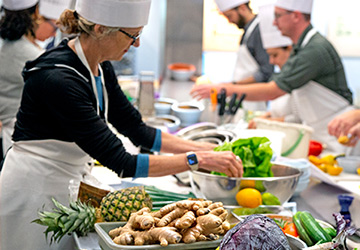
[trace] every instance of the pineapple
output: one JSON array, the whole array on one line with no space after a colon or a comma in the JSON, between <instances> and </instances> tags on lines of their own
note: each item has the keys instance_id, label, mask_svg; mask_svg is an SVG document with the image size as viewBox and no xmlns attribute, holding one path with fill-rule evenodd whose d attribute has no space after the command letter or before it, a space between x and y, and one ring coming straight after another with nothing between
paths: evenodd
<instances>
[{"instance_id":1,"label":"pineapple","mask_svg":"<svg viewBox=\"0 0 360 250\"><path fill-rule=\"evenodd\" d=\"M71 202L69 207L64 206L54 199L52 199L55 206L52 212L44 211L39 212L39 218L33 221L34 222L47 227L45 234L47 239L48 234L52 233L50 244L54 241L60 241L63 236L75 232L80 236L86 235L89 232L94 230L94 224L97 222L127 221L131 213L139 210L144 207L149 207L150 209L157 210L166 205L174 202L191 198L195 198L195 195L190 192L189 194L182 194L161 190L152 186L135 186L108 193L101 201L98 208L80 201Z\"/></svg>"},{"instance_id":2,"label":"pineapple","mask_svg":"<svg viewBox=\"0 0 360 250\"><path fill-rule=\"evenodd\" d=\"M103 198L100 205L101 215L102 221L112 222L113 221L127 221L131 213L139 210L144 207L152 208L152 202L150 197L143 187L132 187L109 193Z\"/></svg>"},{"instance_id":3,"label":"pineapple","mask_svg":"<svg viewBox=\"0 0 360 250\"><path fill-rule=\"evenodd\" d=\"M54 241L60 241L63 236L70 233L75 232L80 236L82 236L93 230L95 222L108 221L127 221L131 213L139 210L144 207L152 208L152 202L150 196L146 192L143 186L139 187L132 187L108 193L102 200L99 209L80 201L70 202L70 206L69 208L52 199L55 206L52 212L43 211L39 212L39 218L33 221L34 222L48 227L45 232L46 238L47 238L48 233L54 232L51 237L50 244Z\"/></svg>"}]
</instances>

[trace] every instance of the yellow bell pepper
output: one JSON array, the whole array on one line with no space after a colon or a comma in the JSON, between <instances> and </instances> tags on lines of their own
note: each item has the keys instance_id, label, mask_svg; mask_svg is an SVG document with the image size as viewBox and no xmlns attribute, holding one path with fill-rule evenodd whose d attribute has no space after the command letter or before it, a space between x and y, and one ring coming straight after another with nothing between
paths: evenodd
<instances>
[{"instance_id":1,"label":"yellow bell pepper","mask_svg":"<svg viewBox=\"0 0 360 250\"><path fill-rule=\"evenodd\" d=\"M333 155L327 155L325 156L320 159L321 163L329 164L330 165L334 165L335 161L335 156Z\"/></svg>"},{"instance_id":2,"label":"yellow bell pepper","mask_svg":"<svg viewBox=\"0 0 360 250\"><path fill-rule=\"evenodd\" d=\"M329 175L336 176L340 174L343 170L343 168L335 165L328 165L327 168L327 172Z\"/></svg>"},{"instance_id":3,"label":"yellow bell pepper","mask_svg":"<svg viewBox=\"0 0 360 250\"><path fill-rule=\"evenodd\" d=\"M308 158L310 162L317 166L321 164L322 163L320 159L321 158L317 158L319 157L313 155L309 155Z\"/></svg>"}]
</instances>

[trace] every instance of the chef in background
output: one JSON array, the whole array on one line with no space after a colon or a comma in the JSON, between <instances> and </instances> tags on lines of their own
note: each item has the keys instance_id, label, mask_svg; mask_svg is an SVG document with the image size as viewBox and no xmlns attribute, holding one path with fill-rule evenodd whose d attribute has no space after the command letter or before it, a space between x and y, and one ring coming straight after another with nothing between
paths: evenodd
<instances>
[{"instance_id":1,"label":"chef in background","mask_svg":"<svg viewBox=\"0 0 360 250\"><path fill-rule=\"evenodd\" d=\"M56 47L45 52L34 60L27 62L23 71L25 85L13 135L14 144L6 155L0 177L0 250L44 250L52 249L61 250L74 249L72 236L63 237L59 244L47 245L43 227L30 222L37 217L37 212L44 206L51 209L53 205L51 200L52 196L61 203L69 204L69 181L83 181L92 175L88 164L92 157L122 177L149 177L171 175L190 170L204 169L223 172L232 177L242 177L242 161L230 151L216 152L212 150L218 145L209 143L186 140L146 125L137 109L129 102L119 85L115 73L109 60L120 60L131 46L139 47L141 30L148 23L151 0L78 0L75 10L66 10L62 13L59 23L63 32L78 35L72 39L65 39ZM128 138L137 146L141 146L150 150L173 154L169 155L130 154L126 151L122 142L110 128L109 123L120 133Z\"/></svg>"},{"instance_id":2,"label":"chef in background","mask_svg":"<svg viewBox=\"0 0 360 250\"><path fill-rule=\"evenodd\" d=\"M21 95L24 84L21 73L26 61L34 59L42 53L43 49L39 47L36 41L36 33L42 20L38 7L38 0L3 0L3 14L0 23L0 35L2 43L0 50L0 119L3 124L2 137L3 155L11 147L12 143L11 138L14 128L16 114L20 104Z\"/></svg>"},{"instance_id":3,"label":"chef in background","mask_svg":"<svg viewBox=\"0 0 360 250\"><path fill-rule=\"evenodd\" d=\"M62 32L57 28L56 22L59 18L61 14L65 9L69 9L72 1L70 0L40 0L39 5L39 11L44 20L42 24L44 27L37 30L36 35L37 39L45 42L40 45L44 48L47 49L51 48L55 46L59 43L62 38Z\"/></svg>"},{"instance_id":4,"label":"chef in background","mask_svg":"<svg viewBox=\"0 0 360 250\"><path fill-rule=\"evenodd\" d=\"M258 15L260 32L263 45L269 56L270 65L271 64L275 66L274 75L278 74L281 70L281 69L288 59L292 50L292 42L290 38L282 35L279 29L273 25L274 19L274 9L276 0L266 0L264 4L259 6L259 11ZM294 105L291 101L291 94L286 94L277 98L269 103L270 110L260 117L261 118L285 122L301 123L296 111ZM253 128L257 126L253 121L249 121L249 128Z\"/></svg>"},{"instance_id":5,"label":"chef in background","mask_svg":"<svg viewBox=\"0 0 360 250\"><path fill-rule=\"evenodd\" d=\"M249 0L215 0L219 10L226 17L230 23L237 25L239 29L243 29L244 31L237 54L237 58L234 70L232 84L245 84L268 81L273 71L273 67L269 62L269 58L263 46L259 29L259 19L252 11L249 5ZM242 105L245 109L255 111L259 110L264 112L267 108L266 102L248 102L244 101Z\"/></svg>"},{"instance_id":6,"label":"chef in background","mask_svg":"<svg viewBox=\"0 0 360 250\"><path fill-rule=\"evenodd\" d=\"M294 45L290 56L278 75L274 75L270 82L244 85L227 85L223 84L215 85L204 85L194 86L190 94L195 98L200 99L209 97L211 88L215 86L219 90L222 88L226 88L228 94L238 93L247 93L246 99L250 101L269 100L273 100L290 92L291 97L302 123L312 127L314 131L312 135L312 139L327 144L326 153L345 153L346 148L338 143L335 137L328 134L327 127L328 123L337 115L355 108L352 105L352 93L348 87L342 62L340 57L334 48L328 40L315 30L311 24L311 13L313 0L277 0L274 13L275 17L274 22L284 36L288 36L292 41Z\"/></svg>"}]
</instances>

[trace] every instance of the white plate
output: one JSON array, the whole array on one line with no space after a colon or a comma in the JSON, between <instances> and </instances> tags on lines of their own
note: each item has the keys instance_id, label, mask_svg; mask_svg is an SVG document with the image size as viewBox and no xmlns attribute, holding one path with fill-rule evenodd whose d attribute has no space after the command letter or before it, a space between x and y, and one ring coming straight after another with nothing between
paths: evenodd
<instances>
[{"instance_id":1,"label":"white plate","mask_svg":"<svg viewBox=\"0 0 360 250\"><path fill-rule=\"evenodd\" d=\"M310 164L311 168L311 176L320 180L326 183L340 188L344 190L352 193L360 197L360 175L343 172L340 175L336 176L332 176L320 170L319 168L312 164Z\"/></svg>"}]
</instances>

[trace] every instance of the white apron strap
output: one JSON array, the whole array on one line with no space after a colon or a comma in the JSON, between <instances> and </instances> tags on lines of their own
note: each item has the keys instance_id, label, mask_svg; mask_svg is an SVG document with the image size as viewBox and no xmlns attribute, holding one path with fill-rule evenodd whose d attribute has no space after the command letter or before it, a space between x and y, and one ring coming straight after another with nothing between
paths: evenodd
<instances>
[{"instance_id":1,"label":"white apron strap","mask_svg":"<svg viewBox=\"0 0 360 250\"><path fill-rule=\"evenodd\" d=\"M75 40L75 48L78 56L82 62L86 67L88 70L91 76L91 81L94 94L96 99L97 105L97 112L100 116L100 108L98 95L98 91L97 91L95 78L91 70L84 53L81 44L79 37L78 36ZM101 75L102 86L104 99L105 105L104 112L106 122L108 119L108 95L105 87L104 84L105 83L102 69L100 65L98 65L99 70Z\"/></svg>"}]
</instances>

